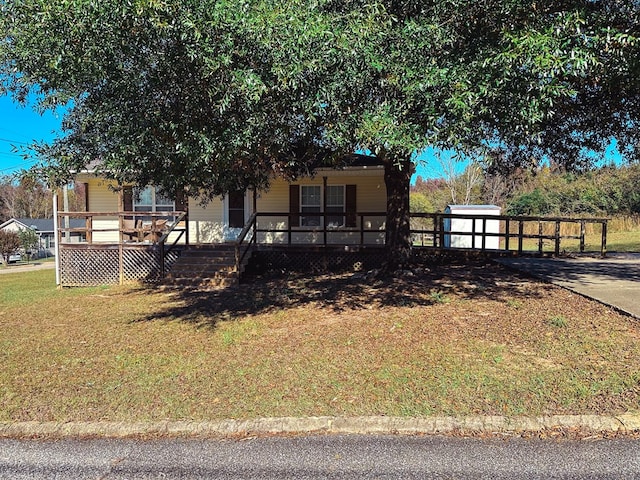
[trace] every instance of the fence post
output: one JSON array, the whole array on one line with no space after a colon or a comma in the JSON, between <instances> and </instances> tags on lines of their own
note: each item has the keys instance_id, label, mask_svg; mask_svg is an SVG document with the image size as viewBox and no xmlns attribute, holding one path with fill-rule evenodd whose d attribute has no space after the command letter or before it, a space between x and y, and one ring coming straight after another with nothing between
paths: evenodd
<instances>
[{"instance_id":1,"label":"fence post","mask_svg":"<svg viewBox=\"0 0 640 480\"><path fill-rule=\"evenodd\" d=\"M326 208L325 210L322 217L323 221L323 246L327 247L327 215ZM326 203L326 198L325 201Z\"/></svg>"},{"instance_id":2,"label":"fence post","mask_svg":"<svg viewBox=\"0 0 640 480\"><path fill-rule=\"evenodd\" d=\"M585 221L581 219L580 224L580 253L584 253L585 247L585 242L586 228Z\"/></svg>"},{"instance_id":3,"label":"fence post","mask_svg":"<svg viewBox=\"0 0 640 480\"><path fill-rule=\"evenodd\" d=\"M518 247L518 255L521 255L523 250L523 242L524 228L524 224L523 220L519 220Z\"/></svg>"},{"instance_id":4,"label":"fence post","mask_svg":"<svg viewBox=\"0 0 640 480\"><path fill-rule=\"evenodd\" d=\"M85 231L86 241L88 244L92 244L92 231L93 227L92 222L93 217L91 216L87 216L85 220Z\"/></svg>"},{"instance_id":5,"label":"fence post","mask_svg":"<svg viewBox=\"0 0 640 480\"><path fill-rule=\"evenodd\" d=\"M119 279L119 284L122 285L124 284L124 269L123 265L124 261L124 255L123 251L124 247L122 242L119 242L118 249L118 253L119 253L118 257Z\"/></svg>"},{"instance_id":6,"label":"fence post","mask_svg":"<svg viewBox=\"0 0 640 480\"><path fill-rule=\"evenodd\" d=\"M543 251L543 228L542 221L538 219L538 246L539 254L542 255Z\"/></svg>"},{"instance_id":7,"label":"fence post","mask_svg":"<svg viewBox=\"0 0 640 480\"><path fill-rule=\"evenodd\" d=\"M607 235L607 220L604 220L602 224L602 230L601 251L601 256L605 258L607 251L606 247Z\"/></svg>"},{"instance_id":8,"label":"fence post","mask_svg":"<svg viewBox=\"0 0 640 480\"><path fill-rule=\"evenodd\" d=\"M555 226L555 257L559 256L560 252L560 221L556 219Z\"/></svg>"},{"instance_id":9,"label":"fence post","mask_svg":"<svg viewBox=\"0 0 640 480\"><path fill-rule=\"evenodd\" d=\"M508 217L505 222L505 251L509 251L510 237L510 220Z\"/></svg>"}]
</instances>

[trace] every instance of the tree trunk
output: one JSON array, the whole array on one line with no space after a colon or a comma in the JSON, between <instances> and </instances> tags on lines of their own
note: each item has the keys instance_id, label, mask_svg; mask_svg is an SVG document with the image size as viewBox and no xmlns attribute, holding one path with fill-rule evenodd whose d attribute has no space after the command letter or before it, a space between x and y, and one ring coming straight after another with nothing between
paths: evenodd
<instances>
[{"instance_id":1,"label":"tree trunk","mask_svg":"<svg viewBox=\"0 0 640 480\"><path fill-rule=\"evenodd\" d=\"M387 257L382 273L389 274L402 268L409 263L411 254L409 190L410 192L410 180L412 171L410 158L397 159L391 158L384 158L385 172L385 181L387 196L387 206L385 242Z\"/></svg>"}]
</instances>

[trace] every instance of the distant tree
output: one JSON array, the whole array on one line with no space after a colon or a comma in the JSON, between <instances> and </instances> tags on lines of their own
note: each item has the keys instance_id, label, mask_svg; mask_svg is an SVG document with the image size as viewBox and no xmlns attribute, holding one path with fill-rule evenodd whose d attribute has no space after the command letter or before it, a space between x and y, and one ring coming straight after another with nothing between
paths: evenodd
<instances>
[{"instance_id":1,"label":"distant tree","mask_svg":"<svg viewBox=\"0 0 640 480\"><path fill-rule=\"evenodd\" d=\"M435 208L429 199L424 193L418 192L410 192L410 208L411 212L426 213L431 213L435 211Z\"/></svg>"},{"instance_id":2,"label":"distant tree","mask_svg":"<svg viewBox=\"0 0 640 480\"><path fill-rule=\"evenodd\" d=\"M34 253L37 254L39 247L39 238L37 233L31 228L20 229L18 234L20 241L20 247L27 257L28 261L33 257Z\"/></svg>"},{"instance_id":3,"label":"distant tree","mask_svg":"<svg viewBox=\"0 0 640 480\"><path fill-rule=\"evenodd\" d=\"M5 176L0 178L0 218L7 220L11 218L52 218L52 194L49 188L45 184L29 175L25 175L18 178L14 176Z\"/></svg>"},{"instance_id":4,"label":"distant tree","mask_svg":"<svg viewBox=\"0 0 640 480\"><path fill-rule=\"evenodd\" d=\"M5 264L9 262L9 257L13 254L19 250L21 244L19 235L17 232L1 230L0 233L0 255Z\"/></svg>"}]
</instances>

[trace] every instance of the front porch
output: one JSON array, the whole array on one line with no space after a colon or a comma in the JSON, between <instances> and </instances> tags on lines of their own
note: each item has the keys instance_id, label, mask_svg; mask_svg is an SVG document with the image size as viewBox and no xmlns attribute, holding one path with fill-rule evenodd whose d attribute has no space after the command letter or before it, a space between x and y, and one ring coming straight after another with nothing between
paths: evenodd
<instances>
[{"instance_id":1,"label":"front porch","mask_svg":"<svg viewBox=\"0 0 640 480\"><path fill-rule=\"evenodd\" d=\"M207 275L212 279L217 275L214 269L207 269L206 273L185 269L182 277L176 277L184 253L211 243L191 241L189 216L186 211L156 212L57 212L57 281L60 286L82 286L136 282L159 283L170 277L174 279ZM263 269L325 271L371 269L385 260L385 212L323 213L256 212L251 215L243 228L236 231L234 237L216 245L223 245L226 257L223 262L225 274L221 277L239 280L251 258ZM447 213L412 213L411 218L411 234L413 249L417 256L443 253L475 253L495 255L559 255L567 249L580 253L591 251L604 256L606 251L607 218L514 217L493 215L458 215ZM68 228L70 218L84 218L83 228ZM81 233L72 237L83 241L71 241L71 233ZM209 284L229 284L215 280Z\"/></svg>"}]
</instances>

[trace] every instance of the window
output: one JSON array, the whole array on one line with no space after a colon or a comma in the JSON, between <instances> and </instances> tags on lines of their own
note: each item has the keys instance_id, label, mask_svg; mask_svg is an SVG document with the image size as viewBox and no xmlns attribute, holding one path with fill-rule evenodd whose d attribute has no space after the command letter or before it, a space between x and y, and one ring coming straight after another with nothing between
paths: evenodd
<instances>
[{"instance_id":1,"label":"window","mask_svg":"<svg viewBox=\"0 0 640 480\"><path fill-rule=\"evenodd\" d=\"M332 186L326 186L326 213L339 213L343 214L345 211L345 191L344 186ZM345 219L344 215L327 215L327 227L341 227L345 225Z\"/></svg>"},{"instance_id":2,"label":"window","mask_svg":"<svg viewBox=\"0 0 640 480\"><path fill-rule=\"evenodd\" d=\"M245 211L245 192L241 191L228 193L228 224L230 228L243 228L245 221L244 215Z\"/></svg>"},{"instance_id":3,"label":"window","mask_svg":"<svg viewBox=\"0 0 640 480\"><path fill-rule=\"evenodd\" d=\"M147 187L143 189L135 188L133 199L133 209L137 212L169 212L174 211L174 201L170 198L156 191L155 187Z\"/></svg>"},{"instance_id":4,"label":"window","mask_svg":"<svg viewBox=\"0 0 640 480\"><path fill-rule=\"evenodd\" d=\"M302 214L307 213L321 213L321 187L318 185L303 185L300 189L300 211ZM307 216L301 215L300 220L300 226L309 227L319 227L321 224L321 217L317 215L311 216Z\"/></svg>"}]
</instances>

